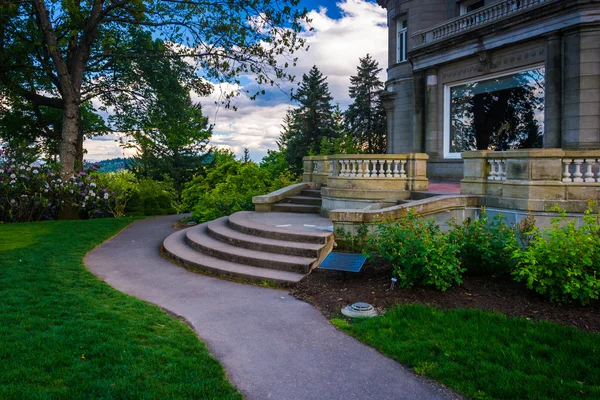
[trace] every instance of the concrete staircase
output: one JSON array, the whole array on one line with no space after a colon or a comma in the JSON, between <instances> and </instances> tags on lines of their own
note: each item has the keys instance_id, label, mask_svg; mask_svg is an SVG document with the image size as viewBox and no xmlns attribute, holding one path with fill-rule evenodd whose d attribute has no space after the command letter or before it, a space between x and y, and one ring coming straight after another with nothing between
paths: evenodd
<instances>
[{"instance_id":1,"label":"concrete staircase","mask_svg":"<svg viewBox=\"0 0 600 400\"><path fill-rule=\"evenodd\" d=\"M259 282L266 282L287 285L294 285L320 263L331 250L333 243L333 236L331 232L275 226L260 223L251 218L254 212L239 212L232 215L176 232L165 239L163 243L163 249L167 256L187 267L223 276ZM284 220L285 214L281 214Z\"/></svg>"},{"instance_id":2,"label":"concrete staircase","mask_svg":"<svg viewBox=\"0 0 600 400\"><path fill-rule=\"evenodd\" d=\"M299 195L286 197L286 198L276 203L272 207L272 211L277 212L306 213L312 213L319 214L322 202L321 197L321 190L307 189L301 191Z\"/></svg>"}]
</instances>

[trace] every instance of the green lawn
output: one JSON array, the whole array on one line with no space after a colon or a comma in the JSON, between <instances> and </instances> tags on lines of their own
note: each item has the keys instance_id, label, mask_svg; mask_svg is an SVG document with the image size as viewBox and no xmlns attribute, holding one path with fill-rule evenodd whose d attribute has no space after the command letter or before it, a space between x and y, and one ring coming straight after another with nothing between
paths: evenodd
<instances>
[{"instance_id":1,"label":"green lawn","mask_svg":"<svg viewBox=\"0 0 600 400\"><path fill-rule=\"evenodd\" d=\"M600 399L600 335L587 333L571 328L543 322L532 322L525 319L509 318L497 313L458 309L446 311L420 305L398 306L379 317L371 319L331 320L337 327L422 374L438 381L466 396L477 399Z\"/></svg>"},{"instance_id":2,"label":"green lawn","mask_svg":"<svg viewBox=\"0 0 600 400\"><path fill-rule=\"evenodd\" d=\"M116 291L87 271L82 262L85 253L126 226L132 220L122 219L100 219L87 221L64 221L0 225L0 399L176 399L183 398L206 399L241 399L241 395L228 382L222 367L210 354L191 329L159 308Z\"/></svg>"}]
</instances>

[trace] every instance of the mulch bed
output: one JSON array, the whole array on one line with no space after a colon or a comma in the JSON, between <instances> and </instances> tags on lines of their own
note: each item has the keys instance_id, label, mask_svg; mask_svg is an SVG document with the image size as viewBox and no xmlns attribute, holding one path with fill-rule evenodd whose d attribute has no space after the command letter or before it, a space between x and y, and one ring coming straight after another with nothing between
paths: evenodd
<instances>
[{"instance_id":1,"label":"mulch bed","mask_svg":"<svg viewBox=\"0 0 600 400\"><path fill-rule=\"evenodd\" d=\"M584 307L570 304L566 305L552 303L542 298L534 292L527 290L523 284L515 282L509 276L493 277L465 277L462 285L454 287L443 293L431 288L415 288L409 289L397 288L390 290L391 276L391 268L375 263L366 263L360 273L356 274L316 269L299 283L291 292L295 297L314 305L328 318L338 316L342 307L360 301L370 303L380 311L385 310L397 304L405 304L420 303L444 309L461 308L475 308L499 312L511 317L522 317L534 320L546 320L565 325L570 325L589 332L600 332L600 301L595 301Z\"/></svg>"}]
</instances>

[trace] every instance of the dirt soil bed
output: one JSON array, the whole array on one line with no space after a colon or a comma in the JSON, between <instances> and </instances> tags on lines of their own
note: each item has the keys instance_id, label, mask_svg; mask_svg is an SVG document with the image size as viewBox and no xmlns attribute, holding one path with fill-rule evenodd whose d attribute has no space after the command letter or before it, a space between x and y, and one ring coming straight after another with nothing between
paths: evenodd
<instances>
[{"instance_id":1,"label":"dirt soil bed","mask_svg":"<svg viewBox=\"0 0 600 400\"><path fill-rule=\"evenodd\" d=\"M526 289L524 285L513 281L510 276L494 277L465 277L462 285L450 289L444 293L428 288L396 289L390 290L391 278L391 268L375 263L366 263L360 273L355 274L317 269L301 281L297 287L291 291L294 296L315 306L329 319L339 314L342 307L360 301L370 303L380 311L386 310L396 304L420 303L445 309L456 308L475 308L499 312L512 317L522 317L534 320L546 320L565 325L570 325L586 331L600 332L600 301L594 301L589 306L565 305L551 303L533 292Z\"/></svg>"}]
</instances>

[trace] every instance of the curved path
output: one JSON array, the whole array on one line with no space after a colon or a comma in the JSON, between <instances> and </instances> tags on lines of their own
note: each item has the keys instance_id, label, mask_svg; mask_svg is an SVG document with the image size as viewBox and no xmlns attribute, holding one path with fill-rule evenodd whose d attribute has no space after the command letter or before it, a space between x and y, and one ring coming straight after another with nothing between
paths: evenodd
<instances>
[{"instance_id":1,"label":"curved path","mask_svg":"<svg viewBox=\"0 0 600 400\"><path fill-rule=\"evenodd\" d=\"M119 234L90 252L84 260L88 268L116 289L160 306L187 319L215 357L223 364L231 381L248 400L357 399L448 399L456 396L437 385L419 378L395 362L337 330L313 307L292 297L285 291L242 284L197 274L177 266L160 256L159 247L163 239L175 230L170 227L179 216L166 216L135 222Z\"/></svg>"}]
</instances>

